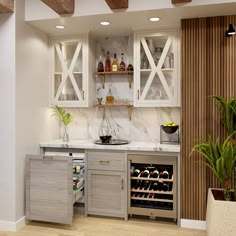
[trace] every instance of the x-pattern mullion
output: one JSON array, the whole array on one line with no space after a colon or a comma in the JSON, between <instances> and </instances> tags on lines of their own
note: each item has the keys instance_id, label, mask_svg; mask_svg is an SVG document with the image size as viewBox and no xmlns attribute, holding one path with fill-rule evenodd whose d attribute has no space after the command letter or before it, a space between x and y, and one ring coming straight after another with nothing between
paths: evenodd
<instances>
[{"instance_id":1,"label":"x-pattern mullion","mask_svg":"<svg viewBox=\"0 0 236 236\"><path fill-rule=\"evenodd\" d=\"M56 49L59 59L61 63L63 74L61 83L58 89L57 93L55 97L55 100L58 101L59 97L62 92L64 84L65 84L66 80L69 77L74 88L77 96L78 96L79 100L82 100L82 96L77 84L74 77L73 72L74 67L80 51L81 49L82 44L80 43L78 43L77 47L72 59L69 69L64 61L63 56L63 54L59 46L59 44L56 44Z\"/></svg>"},{"instance_id":2,"label":"x-pattern mullion","mask_svg":"<svg viewBox=\"0 0 236 236\"><path fill-rule=\"evenodd\" d=\"M141 40L143 47L148 59L150 66L152 70L149 76L142 93L140 97L140 100L145 100L145 98L150 87L152 83L156 73L157 73L159 77L165 91L169 99L173 100L173 96L163 74L161 68L167 55L169 49L172 41L173 40L169 37L165 45L159 61L157 65L155 65L155 63L148 46L146 41L145 38L142 38Z\"/></svg>"}]
</instances>

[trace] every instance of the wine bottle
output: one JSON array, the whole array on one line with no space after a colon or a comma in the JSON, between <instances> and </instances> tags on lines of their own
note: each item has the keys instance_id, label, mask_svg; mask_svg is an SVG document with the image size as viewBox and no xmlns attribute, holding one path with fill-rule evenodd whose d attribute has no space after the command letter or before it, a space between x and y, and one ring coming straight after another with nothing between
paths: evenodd
<instances>
[{"instance_id":1,"label":"wine bottle","mask_svg":"<svg viewBox=\"0 0 236 236\"><path fill-rule=\"evenodd\" d=\"M100 54L100 62L99 60L97 71L100 72L104 72L104 66L102 61L102 57Z\"/></svg>"},{"instance_id":2,"label":"wine bottle","mask_svg":"<svg viewBox=\"0 0 236 236\"><path fill-rule=\"evenodd\" d=\"M166 169L164 172L163 170L162 177L162 178L167 179L169 178L169 173Z\"/></svg>"},{"instance_id":3,"label":"wine bottle","mask_svg":"<svg viewBox=\"0 0 236 236\"><path fill-rule=\"evenodd\" d=\"M158 191L162 191L163 189L163 183L164 182L160 181L159 180L158 185L157 187Z\"/></svg>"},{"instance_id":4,"label":"wine bottle","mask_svg":"<svg viewBox=\"0 0 236 236\"><path fill-rule=\"evenodd\" d=\"M152 178L158 178L159 176L159 171L157 169L153 171Z\"/></svg>"},{"instance_id":5,"label":"wine bottle","mask_svg":"<svg viewBox=\"0 0 236 236\"><path fill-rule=\"evenodd\" d=\"M114 58L112 64L112 71L114 72L118 71L118 62L116 57L116 53L114 53Z\"/></svg>"},{"instance_id":6,"label":"wine bottle","mask_svg":"<svg viewBox=\"0 0 236 236\"><path fill-rule=\"evenodd\" d=\"M109 51L107 51L107 55L105 63L105 71L107 72L111 72L111 63Z\"/></svg>"},{"instance_id":7,"label":"wine bottle","mask_svg":"<svg viewBox=\"0 0 236 236\"><path fill-rule=\"evenodd\" d=\"M140 182L138 181L134 187L134 189L138 189L140 186Z\"/></svg>"},{"instance_id":8,"label":"wine bottle","mask_svg":"<svg viewBox=\"0 0 236 236\"><path fill-rule=\"evenodd\" d=\"M133 173L132 174L133 177L138 177L140 174L140 170L139 169L135 169Z\"/></svg>"},{"instance_id":9,"label":"wine bottle","mask_svg":"<svg viewBox=\"0 0 236 236\"><path fill-rule=\"evenodd\" d=\"M164 182L163 185L162 189L163 187L163 191L166 191L164 192L169 191L169 185L168 184Z\"/></svg>"},{"instance_id":10,"label":"wine bottle","mask_svg":"<svg viewBox=\"0 0 236 236\"><path fill-rule=\"evenodd\" d=\"M142 177L148 177L149 175L149 170L145 169L142 174Z\"/></svg>"},{"instance_id":11,"label":"wine bottle","mask_svg":"<svg viewBox=\"0 0 236 236\"><path fill-rule=\"evenodd\" d=\"M157 182L153 182L152 186L152 190L155 191L159 190L158 189L159 183Z\"/></svg>"},{"instance_id":12,"label":"wine bottle","mask_svg":"<svg viewBox=\"0 0 236 236\"><path fill-rule=\"evenodd\" d=\"M126 67L124 60L124 53L121 53L121 59L120 66L119 70L121 71L125 71Z\"/></svg>"},{"instance_id":13,"label":"wine bottle","mask_svg":"<svg viewBox=\"0 0 236 236\"><path fill-rule=\"evenodd\" d=\"M150 184L150 182L148 181L144 181L144 190L147 190Z\"/></svg>"}]
</instances>

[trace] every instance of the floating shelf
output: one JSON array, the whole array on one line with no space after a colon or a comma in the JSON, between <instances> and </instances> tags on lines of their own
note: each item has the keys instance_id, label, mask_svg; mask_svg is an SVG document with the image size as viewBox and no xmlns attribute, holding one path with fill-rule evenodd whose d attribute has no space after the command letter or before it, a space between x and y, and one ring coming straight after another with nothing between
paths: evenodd
<instances>
[{"instance_id":1,"label":"floating shelf","mask_svg":"<svg viewBox=\"0 0 236 236\"><path fill-rule=\"evenodd\" d=\"M127 104L96 104L95 107L102 108L103 110L103 118L105 118L105 109L106 107L111 108L126 107L127 107L128 111L128 115L130 120L131 120L132 111L133 105Z\"/></svg>"},{"instance_id":2,"label":"floating shelf","mask_svg":"<svg viewBox=\"0 0 236 236\"><path fill-rule=\"evenodd\" d=\"M128 80L129 84L129 88L131 88L131 80L132 82L133 71L118 71L114 72L95 72L95 75L102 77L102 86L104 90L105 82L105 76L108 75L127 75Z\"/></svg>"}]
</instances>

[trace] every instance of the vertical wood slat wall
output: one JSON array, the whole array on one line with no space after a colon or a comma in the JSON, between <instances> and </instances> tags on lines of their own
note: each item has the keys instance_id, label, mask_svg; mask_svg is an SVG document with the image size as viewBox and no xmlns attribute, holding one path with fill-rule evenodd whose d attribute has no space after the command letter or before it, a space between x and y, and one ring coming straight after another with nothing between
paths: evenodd
<instances>
[{"instance_id":1,"label":"vertical wood slat wall","mask_svg":"<svg viewBox=\"0 0 236 236\"><path fill-rule=\"evenodd\" d=\"M225 37L224 34L231 22L236 28L236 16L222 16L220 17L214 17L191 19L184 19L181 23L181 73L182 101L181 114L182 118L181 157L181 218L186 219L205 220L207 197L207 192L209 187L219 187L219 184L213 176L210 170L203 164L203 160L195 153L189 157L193 145L200 141L206 140L210 135L213 137L225 137L225 130L222 126L220 119L220 113L218 108L211 97L213 95L220 95L226 98L232 97L236 97L236 35L231 37Z\"/></svg>"}]
</instances>

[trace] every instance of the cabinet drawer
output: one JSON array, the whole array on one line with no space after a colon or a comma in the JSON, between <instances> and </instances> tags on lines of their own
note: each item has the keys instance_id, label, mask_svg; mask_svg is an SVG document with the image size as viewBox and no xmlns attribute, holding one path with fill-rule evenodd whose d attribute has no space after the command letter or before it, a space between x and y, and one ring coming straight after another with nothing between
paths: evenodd
<instances>
[{"instance_id":1,"label":"cabinet drawer","mask_svg":"<svg viewBox=\"0 0 236 236\"><path fill-rule=\"evenodd\" d=\"M95 170L107 170L112 171L110 170L121 171L125 171L125 153L107 152L88 152L88 169Z\"/></svg>"}]
</instances>

